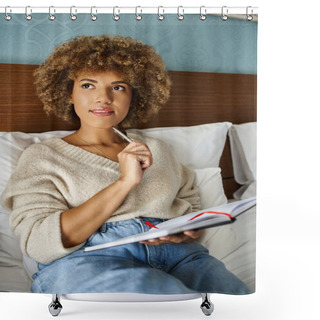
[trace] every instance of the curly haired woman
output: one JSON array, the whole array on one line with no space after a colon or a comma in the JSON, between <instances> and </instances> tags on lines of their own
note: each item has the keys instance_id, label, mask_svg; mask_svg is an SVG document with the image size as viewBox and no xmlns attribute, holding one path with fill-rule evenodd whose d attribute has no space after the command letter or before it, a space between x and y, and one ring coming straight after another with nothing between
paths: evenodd
<instances>
[{"instance_id":1,"label":"curly haired woman","mask_svg":"<svg viewBox=\"0 0 320 320\"><path fill-rule=\"evenodd\" d=\"M49 58L35 71L37 91L47 113L53 113L69 122L78 117L80 125L78 130L62 139L54 138L32 145L24 151L2 197L3 205L12 211L10 217L11 227L20 238L23 253L38 262L38 271L33 276L32 292L44 293L118 292L159 294L179 294L199 292L214 292L240 294L249 292L245 285L224 267L220 261L209 255L208 251L195 240L200 236L200 231L188 231L182 234L90 252L84 252L85 247L103 243L148 230L147 221L155 225L161 222L199 209L200 200L197 189L194 185L194 173L178 162L168 147L161 141L135 133L128 134L133 141L128 143L114 132L113 127L126 128L134 125L139 121L145 121L168 100L170 88L170 81L164 64L153 48L130 38L105 35L96 37L81 36L57 47Z\"/></svg>"}]
</instances>

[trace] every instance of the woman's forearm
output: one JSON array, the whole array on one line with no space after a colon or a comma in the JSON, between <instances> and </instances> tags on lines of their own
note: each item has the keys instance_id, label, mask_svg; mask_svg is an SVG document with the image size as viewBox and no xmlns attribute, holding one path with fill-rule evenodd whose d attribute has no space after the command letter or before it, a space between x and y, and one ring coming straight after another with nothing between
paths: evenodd
<instances>
[{"instance_id":1,"label":"woman's forearm","mask_svg":"<svg viewBox=\"0 0 320 320\"><path fill-rule=\"evenodd\" d=\"M121 178L113 184L102 190L87 201L79 206L66 211L61 214L61 225L62 241L65 248L73 247L82 243L94 233L104 222L108 220L113 213L122 203L128 194L133 188L132 184L128 184L125 180Z\"/></svg>"},{"instance_id":2,"label":"woman's forearm","mask_svg":"<svg viewBox=\"0 0 320 320\"><path fill-rule=\"evenodd\" d=\"M101 191L81 205L66 211L61 214L61 225L62 241L65 248L73 247L82 243L94 233L103 223L107 221L110 217L119 207L125 199L129 192L141 182L143 176L143 172L152 165L152 154L147 146L138 142L132 142L118 154L121 176L116 182Z\"/></svg>"}]
</instances>

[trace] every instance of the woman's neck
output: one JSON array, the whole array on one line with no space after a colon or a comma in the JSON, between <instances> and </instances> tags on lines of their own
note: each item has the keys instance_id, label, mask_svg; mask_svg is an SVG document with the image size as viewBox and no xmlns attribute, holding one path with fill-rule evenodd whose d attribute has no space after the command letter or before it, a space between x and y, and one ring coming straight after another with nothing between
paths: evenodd
<instances>
[{"instance_id":1,"label":"woman's neck","mask_svg":"<svg viewBox=\"0 0 320 320\"><path fill-rule=\"evenodd\" d=\"M86 141L90 144L95 145L99 145L110 146L116 144L122 143L123 142L121 138L113 131L112 127L105 129L104 127L103 129L97 128L90 128L80 127L80 128L75 134L80 137Z\"/></svg>"}]
</instances>

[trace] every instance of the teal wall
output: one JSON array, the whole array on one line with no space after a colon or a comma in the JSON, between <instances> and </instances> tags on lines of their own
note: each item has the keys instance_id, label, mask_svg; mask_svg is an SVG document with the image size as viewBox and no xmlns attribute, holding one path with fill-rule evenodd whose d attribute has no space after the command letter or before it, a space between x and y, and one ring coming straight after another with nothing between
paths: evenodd
<instances>
[{"instance_id":1,"label":"teal wall","mask_svg":"<svg viewBox=\"0 0 320 320\"><path fill-rule=\"evenodd\" d=\"M120 21L114 22L111 15L100 15L96 21L91 21L89 14L79 14L76 21L71 21L68 14L56 14L56 20L50 22L47 14L34 14L32 21L26 21L24 14L12 14L12 21L7 21L2 17L0 21L0 63L39 64L47 57L55 46L66 40L80 35L119 34L133 37L153 46L162 57L169 70L257 74L257 23L229 18L226 22L219 17L209 15L205 21L201 21L198 14L192 15L186 15L184 21L179 21L175 15L167 15L163 21L158 21L157 15L144 15L142 21L136 21L135 15L121 15Z\"/></svg>"}]
</instances>

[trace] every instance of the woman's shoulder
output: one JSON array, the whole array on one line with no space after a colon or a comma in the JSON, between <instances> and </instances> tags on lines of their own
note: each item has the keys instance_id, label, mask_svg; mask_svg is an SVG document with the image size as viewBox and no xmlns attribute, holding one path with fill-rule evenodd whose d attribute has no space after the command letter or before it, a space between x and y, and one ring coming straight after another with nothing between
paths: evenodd
<instances>
[{"instance_id":1,"label":"woman's shoulder","mask_svg":"<svg viewBox=\"0 0 320 320\"><path fill-rule=\"evenodd\" d=\"M50 146L51 142L47 143L47 141L37 142L33 143L26 148L22 152L17 159L13 164L13 178L15 177L24 178L40 172L45 172L51 168L51 160L55 158L55 153L54 149Z\"/></svg>"},{"instance_id":2,"label":"woman's shoulder","mask_svg":"<svg viewBox=\"0 0 320 320\"><path fill-rule=\"evenodd\" d=\"M51 158L58 151L57 147L60 143L61 139L57 138L51 138L35 143L34 143L27 147L21 154L19 158L19 163L24 162L32 163L36 163L48 157Z\"/></svg>"},{"instance_id":3,"label":"woman's shoulder","mask_svg":"<svg viewBox=\"0 0 320 320\"><path fill-rule=\"evenodd\" d=\"M35 153L38 153L42 151L47 151L47 152L51 150L54 151L55 148L56 150L56 146L60 143L61 139L59 138L51 138L38 142L34 143L29 146L24 150L22 154L25 155L31 155Z\"/></svg>"}]
</instances>

